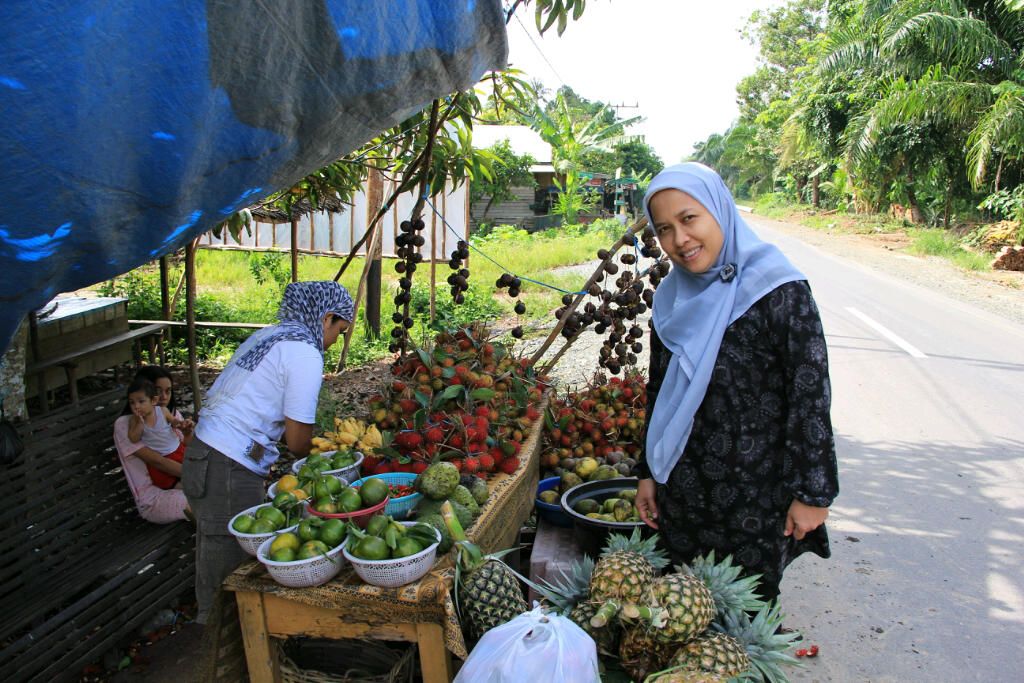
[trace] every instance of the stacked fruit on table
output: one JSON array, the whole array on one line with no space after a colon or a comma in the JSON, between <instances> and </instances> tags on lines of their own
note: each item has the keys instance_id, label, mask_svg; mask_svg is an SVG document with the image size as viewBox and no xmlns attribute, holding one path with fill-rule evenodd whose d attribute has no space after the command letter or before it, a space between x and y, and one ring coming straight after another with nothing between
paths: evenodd
<instances>
[{"instance_id":1,"label":"stacked fruit on table","mask_svg":"<svg viewBox=\"0 0 1024 683\"><path fill-rule=\"evenodd\" d=\"M544 440L541 459L542 477L561 476L563 480L561 488L565 490L585 481L631 476L639 453L646 416L646 380L640 372L634 372L622 378L615 377L582 390L554 397L545 416Z\"/></svg>"},{"instance_id":2,"label":"stacked fruit on table","mask_svg":"<svg viewBox=\"0 0 1024 683\"><path fill-rule=\"evenodd\" d=\"M400 558L415 555L437 542L437 535L433 526L421 523L406 526L383 514L376 514L368 521L365 531L353 525L349 525L347 551L359 559L375 561Z\"/></svg>"},{"instance_id":3,"label":"stacked fruit on table","mask_svg":"<svg viewBox=\"0 0 1024 683\"><path fill-rule=\"evenodd\" d=\"M375 425L368 425L360 420L351 417L343 418L334 417L335 430L327 431L321 436L312 438L313 448L310 454L326 453L332 451L336 452L332 459L338 458L344 455L354 460L353 451L368 452L382 445L382 436Z\"/></svg>"},{"instance_id":4,"label":"stacked fruit on table","mask_svg":"<svg viewBox=\"0 0 1024 683\"><path fill-rule=\"evenodd\" d=\"M291 494L284 496L279 494L270 505L258 508L253 514L238 515L232 523L232 528L236 531L243 534L268 534L296 524L301 517L301 507L297 498Z\"/></svg>"},{"instance_id":5,"label":"stacked fruit on table","mask_svg":"<svg viewBox=\"0 0 1024 683\"><path fill-rule=\"evenodd\" d=\"M700 680L722 682L735 679L776 682L788 680L780 665L797 663L786 651L801 637L796 632L782 632L780 607L767 605L757 596L758 576L742 577L740 567L733 564L731 556L717 562L713 553L661 575L668 562L665 553L657 548L658 536L643 540L638 529L630 538L614 533L596 563L587 556L559 580L536 587L554 609L568 616L593 637L606 668L622 668L633 680L666 683Z\"/></svg>"},{"instance_id":6,"label":"stacked fruit on table","mask_svg":"<svg viewBox=\"0 0 1024 683\"><path fill-rule=\"evenodd\" d=\"M329 471L334 471L349 467L355 463L356 455L351 451L346 450L336 452L332 454L312 453L306 458L298 472L299 480L304 483Z\"/></svg>"},{"instance_id":7,"label":"stacked fruit on table","mask_svg":"<svg viewBox=\"0 0 1024 683\"><path fill-rule=\"evenodd\" d=\"M324 514L352 513L378 505L389 496L390 490L386 482L379 479L367 479L358 487L352 487L342 480L332 476L326 475L318 480L314 490L312 508L316 512Z\"/></svg>"},{"instance_id":8,"label":"stacked fruit on table","mask_svg":"<svg viewBox=\"0 0 1024 683\"><path fill-rule=\"evenodd\" d=\"M348 525L343 519L324 519L312 517L303 520L295 531L278 534L271 543L267 557L274 562L290 562L304 560L322 556L342 543L346 536Z\"/></svg>"},{"instance_id":9,"label":"stacked fruit on table","mask_svg":"<svg viewBox=\"0 0 1024 683\"><path fill-rule=\"evenodd\" d=\"M370 402L371 420L383 433L383 445L367 453L362 468L364 474L380 474L395 471L421 473L434 461L451 462L459 472L481 476L489 472L514 472L519 466L519 453L532 425L541 415L535 407L541 401L544 389L543 378L537 378L528 359L514 359L505 346L491 339L485 325L475 325L453 333L440 333L431 349L420 349L392 366L393 379L382 395L374 397Z\"/></svg>"},{"instance_id":10,"label":"stacked fruit on table","mask_svg":"<svg viewBox=\"0 0 1024 683\"><path fill-rule=\"evenodd\" d=\"M415 507L416 519L441 531L442 539L438 552L448 552L453 541L441 515L441 508L448 502L463 528L468 528L479 515L489 496L488 487L482 479L472 475L461 475L455 465L449 462L441 462L431 465L417 477L414 488L425 496Z\"/></svg>"}]
</instances>

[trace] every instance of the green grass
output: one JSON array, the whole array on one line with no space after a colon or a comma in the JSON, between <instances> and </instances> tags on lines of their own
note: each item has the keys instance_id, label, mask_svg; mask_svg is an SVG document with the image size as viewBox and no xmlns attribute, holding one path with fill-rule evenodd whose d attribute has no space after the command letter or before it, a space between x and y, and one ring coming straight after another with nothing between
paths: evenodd
<instances>
[{"instance_id":1,"label":"green grass","mask_svg":"<svg viewBox=\"0 0 1024 683\"><path fill-rule=\"evenodd\" d=\"M282 288L290 280L291 264L289 255L202 249L197 252L197 294L204 306L197 306L199 320L274 323ZM589 275L554 275L552 269L594 260L598 249L611 245L616 236L596 232L552 237L539 235L483 243L479 248L512 273L572 291L579 290ZM477 319L514 316L513 301L503 292L496 292L494 284L504 270L472 250L469 263L471 292L464 306L454 307L446 280L451 271L445 260L436 264L436 300L439 313L458 324ZM156 262L118 278L112 288L107 282L93 287L119 290L110 292L128 296L135 302L133 317L159 317L159 289ZM528 309L519 322L526 325L552 321L551 311L559 306L562 293L524 281L520 298ZM300 255L297 274L300 280L332 280L344 260L339 258ZM373 342L365 338L365 323L361 316L348 361L352 367L386 355L387 339ZM392 326L393 300L399 277L393 270L395 259L383 260L382 333L387 337ZM227 332L207 331L204 348L208 359L227 360L237 343ZM339 280L355 296L365 259L355 258ZM430 265L423 263L414 276L414 287L429 292ZM412 332L413 339L419 341L433 335L422 320ZM183 271L183 262L176 263L170 275L172 293ZM340 344L328 353L328 366L335 364Z\"/></svg>"},{"instance_id":2,"label":"green grass","mask_svg":"<svg viewBox=\"0 0 1024 683\"><path fill-rule=\"evenodd\" d=\"M945 258L961 268L974 271L983 271L990 270L991 257L963 249L956 237L942 229L916 229L907 232L913 241L909 249L912 253L920 255L927 255Z\"/></svg>"}]
</instances>

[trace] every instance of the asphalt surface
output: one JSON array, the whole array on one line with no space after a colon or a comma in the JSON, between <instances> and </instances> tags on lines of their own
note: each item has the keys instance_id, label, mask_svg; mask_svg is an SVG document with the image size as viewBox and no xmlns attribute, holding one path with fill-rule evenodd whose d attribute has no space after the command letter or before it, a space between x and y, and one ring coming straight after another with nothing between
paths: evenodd
<instances>
[{"instance_id":1,"label":"asphalt surface","mask_svg":"<svg viewBox=\"0 0 1024 683\"><path fill-rule=\"evenodd\" d=\"M790 676L797 681L884 682L1024 681L1024 326L807 245L753 216L746 217L761 237L775 243L807 274L821 312L829 347L841 491L829 521L833 558L801 557L787 570L781 597L787 625L803 630L808 642L820 645L820 654Z\"/></svg>"}]
</instances>

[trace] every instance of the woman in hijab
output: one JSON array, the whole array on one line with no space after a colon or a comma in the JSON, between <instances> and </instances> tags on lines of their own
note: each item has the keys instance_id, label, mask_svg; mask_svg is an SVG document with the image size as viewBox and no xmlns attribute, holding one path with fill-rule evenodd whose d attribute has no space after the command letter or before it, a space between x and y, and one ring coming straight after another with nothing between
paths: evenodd
<instances>
[{"instance_id":1,"label":"woman in hijab","mask_svg":"<svg viewBox=\"0 0 1024 683\"><path fill-rule=\"evenodd\" d=\"M209 391L206 404L195 428L195 438L186 450L182 474L183 489L197 521L196 590L199 608L197 623L205 623L220 583L247 557L227 530L233 515L264 500L264 479L278 457L277 442L283 438L290 452L304 457L310 451L324 360L323 354L354 319L354 304L348 292L336 282L300 282L287 285L278 314L279 324L260 330L241 345Z\"/></svg>"},{"instance_id":2,"label":"woman in hijab","mask_svg":"<svg viewBox=\"0 0 1024 683\"><path fill-rule=\"evenodd\" d=\"M731 194L715 171L695 162L665 168L650 184L644 202L649 223L674 268L659 286L654 299L647 423L637 500L640 516L651 527L658 528L675 562L687 562L714 549L718 558L730 554L750 574L762 574L761 593L766 600L777 599L784 569L796 557L807 550L826 558L831 556L824 521L839 488L830 413L830 390L826 346L819 314L806 279L775 246L760 241L740 217Z\"/></svg>"}]
</instances>

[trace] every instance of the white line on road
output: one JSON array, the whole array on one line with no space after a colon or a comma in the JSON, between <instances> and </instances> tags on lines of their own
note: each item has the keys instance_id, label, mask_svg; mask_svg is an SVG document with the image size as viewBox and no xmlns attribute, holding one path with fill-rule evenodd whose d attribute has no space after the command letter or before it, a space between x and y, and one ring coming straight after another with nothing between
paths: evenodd
<instances>
[{"instance_id":1,"label":"white line on road","mask_svg":"<svg viewBox=\"0 0 1024 683\"><path fill-rule=\"evenodd\" d=\"M928 358L925 354L915 347L879 323L853 307L846 307L847 312L848 311L877 332L913 357L918 358Z\"/></svg>"}]
</instances>

